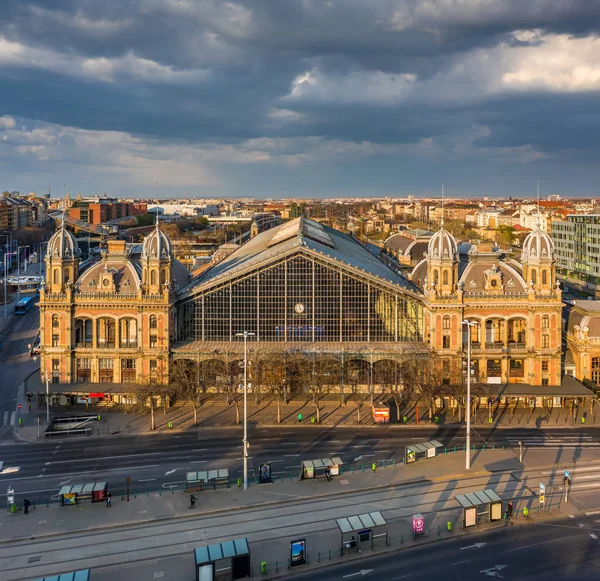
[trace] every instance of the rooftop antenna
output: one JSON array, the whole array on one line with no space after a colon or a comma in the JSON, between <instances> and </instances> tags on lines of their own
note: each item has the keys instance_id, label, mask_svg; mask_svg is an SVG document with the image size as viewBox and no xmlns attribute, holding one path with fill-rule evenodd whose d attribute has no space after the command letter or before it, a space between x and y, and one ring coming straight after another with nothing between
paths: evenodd
<instances>
[{"instance_id":1,"label":"rooftop antenna","mask_svg":"<svg viewBox=\"0 0 600 581\"><path fill-rule=\"evenodd\" d=\"M537 228L541 230L541 223L540 204L540 195L539 184L539 180L537 180Z\"/></svg>"},{"instance_id":2,"label":"rooftop antenna","mask_svg":"<svg viewBox=\"0 0 600 581\"><path fill-rule=\"evenodd\" d=\"M156 186L156 209L155 207L156 213L156 227L158 230L159 226L159 217L158 198L158 191L159 183L157 179Z\"/></svg>"},{"instance_id":3,"label":"rooftop antenna","mask_svg":"<svg viewBox=\"0 0 600 581\"><path fill-rule=\"evenodd\" d=\"M444 229L444 184L442 184L442 188L441 192L442 194L441 207L441 218L440 229Z\"/></svg>"}]
</instances>

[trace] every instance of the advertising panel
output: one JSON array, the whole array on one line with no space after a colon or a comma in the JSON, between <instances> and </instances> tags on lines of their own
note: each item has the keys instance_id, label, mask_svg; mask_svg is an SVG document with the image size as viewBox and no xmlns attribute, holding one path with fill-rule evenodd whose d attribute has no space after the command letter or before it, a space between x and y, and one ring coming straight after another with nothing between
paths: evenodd
<instances>
[{"instance_id":1,"label":"advertising panel","mask_svg":"<svg viewBox=\"0 0 600 581\"><path fill-rule=\"evenodd\" d=\"M477 510L476 506L471 508L465 509L465 527L473 526L477 524Z\"/></svg>"},{"instance_id":2,"label":"advertising panel","mask_svg":"<svg viewBox=\"0 0 600 581\"><path fill-rule=\"evenodd\" d=\"M411 463L416 461L416 452L412 451L407 451L406 460L407 463Z\"/></svg>"},{"instance_id":3,"label":"advertising panel","mask_svg":"<svg viewBox=\"0 0 600 581\"><path fill-rule=\"evenodd\" d=\"M300 540L295 540L290 543L290 561L291 567L302 565L306 564L307 555L306 554L306 544L305 539L298 539Z\"/></svg>"},{"instance_id":4,"label":"advertising panel","mask_svg":"<svg viewBox=\"0 0 600 581\"><path fill-rule=\"evenodd\" d=\"M259 464L259 484L264 484L272 482L272 477L271 464L269 463Z\"/></svg>"}]
</instances>

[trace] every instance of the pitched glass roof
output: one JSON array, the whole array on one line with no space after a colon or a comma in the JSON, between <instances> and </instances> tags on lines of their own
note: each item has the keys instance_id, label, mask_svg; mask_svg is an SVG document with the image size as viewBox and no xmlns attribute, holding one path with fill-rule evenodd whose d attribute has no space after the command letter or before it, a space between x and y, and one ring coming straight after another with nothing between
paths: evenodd
<instances>
[{"instance_id":1,"label":"pitched glass roof","mask_svg":"<svg viewBox=\"0 0 600 581\"><path fill-rule=\"evenodd\" d=\"M370 275L418 293L418 288L390 268L350 236L334 229L305 218L301 217L259 234L221 261L203 272L184 290L189 291L206 283L231 277L241 272L267 261L271 261L295 248L303 247L325 257L365 272Z\"/></svg>"}]
</instances>

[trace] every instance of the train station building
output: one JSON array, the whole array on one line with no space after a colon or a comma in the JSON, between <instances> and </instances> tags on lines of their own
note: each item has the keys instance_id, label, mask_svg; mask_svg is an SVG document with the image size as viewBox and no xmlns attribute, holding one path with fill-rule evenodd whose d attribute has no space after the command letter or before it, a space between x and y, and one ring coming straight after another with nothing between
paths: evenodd
<instances>
[{"instance_id":1,"label":"train station building","mask_svg":"<svg viewBox=\"0 0 600 581\"><path fill-rule=\"evenodd\" d=\"M149 382L167 385L175 366L187 366L204 390L226 390L239 382L246 333L253 382L278 383L292 395L316 378L329 390L378 394L400 388L404 362L420 360L427 366L433 358L447 382L462 382L466 372L465 355L470 343L473 383L502 396L501 386L510 386L511 397L526 397L532 390L555 398L563 383L562 300L555 274L554 250L551 238L537 227L525 240L521 263L509 258L489 244L459 244L443 226L428 239L424 257L403 277L353 237L308 219L300 217L260 233L192 279L185 267L174 258L171 241L157 226L137 249L117 240L110 241L98 262L82 262L77 242L63 224L50 240L46 257L47 279L40 293L41 379L53 382L53 391L73 394L102 393L117 397L135 390L130 384ZM582 385L578 398L590 394ZM569 397L576 397L571 384Z\"/></svg>"}]
</instances>

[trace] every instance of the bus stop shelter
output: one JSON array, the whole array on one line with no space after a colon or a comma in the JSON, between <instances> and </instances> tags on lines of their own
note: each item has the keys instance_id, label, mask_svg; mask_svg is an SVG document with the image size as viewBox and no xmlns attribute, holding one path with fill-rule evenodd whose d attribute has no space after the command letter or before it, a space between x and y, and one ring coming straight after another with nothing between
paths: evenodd
<instances>
[{"instance_id":1,"label":"bus stop shelter","mask_svg":"<svg viewBox=\"0 0 600 581\"><path fill-rule=\"evenodd\" d=\"M405 459L406 463L411 463L416 461L418 457L429 458L435 457L444 446L438 441L434 440L416 444L412 444L406 448L406 457Z\"/></svg>"},{"instance_id":2,"label":"bus stop shelter","mask_svg":"<svg viewBox=\"0 0 600 581\"><path fill-rule=\"evenodd\" d=\"M476 525L480 522L492 522L502 519L502 505L503 501L495 491L491 489L487 489L476 492L456 495L455 498L463 509L463 524L465 528Z\"/></svg>"},{"instance_id":3,"label":"bus stop shelter","mask_svg":"<svg viewBox=\"0 0 600 581\"><path fill-rule=\"evenodd\" d=\"M249 577L251 573L249 545L246 538L234 540L197 548L194 551L196 575L196 581L229 581Z\"/></svg>"},{"instance_id":4,"label":"bus stop shelter","mask_svg":"<svg viewBox=\"0 0 600 581\"><path fill-rule=\"evenodd\" d=\"M340 467L343 463L340 457L329 458L301 461L301 469L300 478L301 480L305 479L316 478L319 476L324 476L327 469L329 468L331 476L339 475Z\"/></svg>"},{"instance_id":5,"label":"bus stop shelter","mask_svg":"<svg viewBox=\"0 0 600 581\"><path fill-rule=\"evenodd\" d=\"M80 570L75 572L67 573L60 574L42 578L36 581L90 581L90 568L85 570Z\"/></svg>"},{"instance_id":6,"label":"bus stop shelter","mask_svg":"<svg viewBox=\"0 0 600 581\"><path fill-rule=\"evenodd\" d=\"M341 533L341 542L342 554L347 554L353 552L357 552L363 549L383 546L387 544L388 525L381 513L378 511L359 515L336 519L336 521Z\"/></svg>"},{"instance_id":7,"label":"bus stop shelter","mask_svg":"<svg viewBox=\"0 0 600 581\"><path fill-rule=\"evenodd\" d=\"M97 483L92 483L68 485L61 487L59 494L61 506L78 504L81 500L89 500L92 502L101 502L106 498L107 488L107 482L95 482Z\"/></svg>"},{"instance_id":8,"label":"bus stop shelter","mask_svg":"<svg viewBox=\"0 0 600 581\"><path fill-rule=\"evenodd\" d=\"M206 488L216 490L217 486L228 488L229 486L229 474L228 469L216 469L218 470L213 470L194 472L188 472L186 476L186 485L185 492L200 492Z\"/></svg>"}]
</instances>

